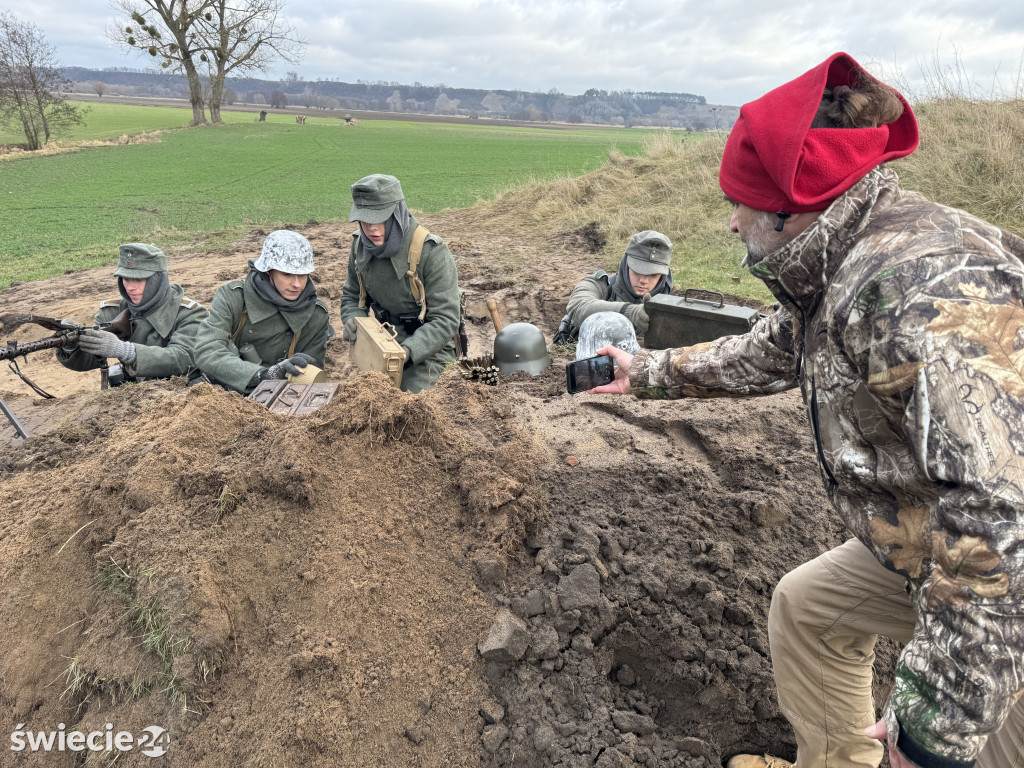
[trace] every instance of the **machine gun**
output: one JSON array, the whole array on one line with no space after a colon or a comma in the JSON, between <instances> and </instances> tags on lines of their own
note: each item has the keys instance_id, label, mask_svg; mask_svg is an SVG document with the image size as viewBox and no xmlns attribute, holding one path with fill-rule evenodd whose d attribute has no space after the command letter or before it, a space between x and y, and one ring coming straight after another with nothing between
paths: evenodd
<instances>
[{"instance_id":1,"label":"machine gun","mask_svg":"<svg viewBox=\"0 0 1024 768\"><path fill-rule=\"evenodd\" d=\"M5 345L0 348L0 361L8 361L8 367L42 397L50 399L54 396L46 392L25 376L18 366L16 358L47 349L64 347L76 342L86 327L78 325L68 325L61 320L33 315L0 315L0 323L7 333L25 324L36 324L48 330L54 331L53 335L32 341L20 343L13 339L8 339ZM132 327L129 310L125 309L110 322L97 324L94 329L108 331L115 334L122 341L129 339L132 333ZM27 432L13 414L6 402L0 396L0 409L21 437L28 438Z\"/></svg>"}]
</instances>

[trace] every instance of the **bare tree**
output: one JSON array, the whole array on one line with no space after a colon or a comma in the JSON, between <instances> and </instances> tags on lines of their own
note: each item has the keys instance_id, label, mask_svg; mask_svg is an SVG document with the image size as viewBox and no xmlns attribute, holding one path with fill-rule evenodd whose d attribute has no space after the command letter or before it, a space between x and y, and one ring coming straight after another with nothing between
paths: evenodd
<instances>
[{"instance_id":1,"label":"bare tree","mask_svg":"<svg viewBox=\"0 0 1024 768\"><path fill-rule=\"evenodd\" d=\"M203 41L199 38L200 24L213 22L212 0L112 0L112 6L122 17L119 26L110 32L109 36L115 43L131 50L143 51L161 60L161 67L184 73L187 79L193 113L192 126L206 123L201 81L196 62L204 56Z\"/></svg>"},{"instance_id":2,"label":"bare tree","mask_svg":"<svg viewBox=\"0 0 1024 768\"><path fill-rule=\"evenodd\" d=\"M108 90L107 84L101 81L92 81L92 88L93 90L101 99Z\"/></svg>"},{"instance_id":3,"label":"bare tree","mask_svg":"<svg viewBox=\"0 0 1024 768\"><path fill-rule=\"evenodd\" d=\"M210 96L209 105L212 122L221 122L220 109L227 75L242 76L265 70L271 63L279 59L294 63L300 59L304 42L294 36L294 30L280 18L284 0L210 0L209 4L212 20L205 17L199 36L204 49L201 60L207 62L210 82Z\"/></svg>"},{"instance_id":4,"label":"bare tree","mask_svg":"<svg viewBox=\"0 0 1024 768\"><path fill-rule=\"evenodd\" d=\"M0 124L20 128L24 133L29 150L37 150L71 126L82 122L83 111L67 102L65 94L70 90L72 82L64 77L54 49L46 42L41 29L30 23L20 22L12 13L0 12Z\"/></svg>"}]
</instances>

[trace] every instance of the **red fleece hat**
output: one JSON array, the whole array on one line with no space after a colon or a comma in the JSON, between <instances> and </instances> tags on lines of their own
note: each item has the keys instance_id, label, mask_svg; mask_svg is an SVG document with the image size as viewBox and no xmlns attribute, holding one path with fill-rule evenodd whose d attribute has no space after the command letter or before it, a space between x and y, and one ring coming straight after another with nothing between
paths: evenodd
<instances>
[{"instance_id":1,"label":"red fleece hat","mask_svg":"<svg viewBox=\"0 0 1024 768\"><path fill-rule=\"evenodd\" d=\"M724 151L720 171L720 186L728 197L757 210L799 213L824 209L880 163L906 156L915 150L919 140L916 120L907 101L896 93L906 109L896 121L873 128L844 129L836 128L810 128L817 112L826 86L856 85L859 74L871 78L851 56L837 52L815 68L742 107L739 118L730 133Z\"/></svg>"}]
</instances>

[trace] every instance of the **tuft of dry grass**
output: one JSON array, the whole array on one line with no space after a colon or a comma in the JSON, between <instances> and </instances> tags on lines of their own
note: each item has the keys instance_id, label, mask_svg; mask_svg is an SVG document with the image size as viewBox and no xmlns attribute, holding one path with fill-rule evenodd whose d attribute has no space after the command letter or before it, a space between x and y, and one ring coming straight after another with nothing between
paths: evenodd
<instances>
[{"instance_id":1,"label":"tuft of dry grass","mask_svg":"<svg viewBox=\"0 0 1024 768\"><path fill-rule=\"evenodd\" d=\"M920 125L921 145L915 153L893 164L905 188L918 191L931 200L965 210L1009 231L1024 236L1024 144L1024 98L1001 100L973 99L963 95L950 94L938 99L916 104L914 108Z\"/></svg>"},{"instance_id":2,"label":"tuft of dry grass","mask_svg":"<svg viewBox=\"0 0 1024 768\"><path fill-rule=\"evenodd\" d=\"M725 138L720 134L686 135L665 132L649 139L640 157L629 157L613 150L604 166L583 176L521 186L464 211L469 222L496 216L514 220L529 237L551 241L593 222L608 241L597 259L606 270L615 270L630 235L650 228L667 234L675 245L672 266L675 288L702 287L768 303L773 300L763 284L738 265L745 249L728 228L729 209L718 185L718 171ZM921 144L915 153L892 164L904 188L918 191L931 200L962 209L1024 237L1024 96L1024 78L1010 93L983 96L954 71L936 73L920 99L908 94L920 124ZM905 94L909 91L897 78L890 80Z\"/></svg>"},{"instance_id":3,"label":"tuft of dry grass","mask_svg":"<svg viewBox=\"0 0 1024 768\"><path fill-rule=\"evenodd\" d=\"M163 130L158 130L131 134L123 134L115 138L74 141L50 141L41 149L30 152L24 149L23 145L12 144L0 145L0 161L27 156L35 157L56 155L76 152L83 148L140 144L161 142Z\"/></svg>"},{"instance_id":4,"label":"tuft of dry grass","mask_svg":"<svg viewBox=\"0 0 1024 768\"><path fill-rule=\"evenodd\" d=\"M612 150L605 165L592 173L541 184L531 184L505 192L494 201L481 203L471 209L475 215L512 217L534 237L551 237L594 222L608 241L598 259L606 270L615 270L631 235L650 228L666 234L673 242L673 277L676 289L695 287L712 289L763 302L774 301L763 284L739 266L745 249L728 228L730 210L718 185L718 169L724 144L723 134L684 135L666 132L650 137L639 157L631 157Z\"/></svg>"}]
</instances>

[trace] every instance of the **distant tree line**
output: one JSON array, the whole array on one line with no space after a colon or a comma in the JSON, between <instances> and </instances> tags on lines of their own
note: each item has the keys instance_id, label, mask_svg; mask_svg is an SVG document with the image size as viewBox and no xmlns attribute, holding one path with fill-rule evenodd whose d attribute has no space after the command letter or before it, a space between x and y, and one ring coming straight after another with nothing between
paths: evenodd
<instances>
[{"instance_id":1,"label":"distant tree line","mask_svg":"<svg viewBox=\"0 0 1024 768\"><path fill-rule=\"evenodd\" d=\"M455 115L536 121L686 128L692 130L729 129L738 115L737 107L709 105L704 96L689 93L651 92L590 89L579 95L567 95L554 88L546 92L454 88L442 83L431 85L416 83L409 85L386 81L348 83L336 80L305 80L295 72L288 72L283 79L226 78L223 99L278 108L295 107L330 110L354 110ZM91 82L102 81L111 95L187 98L188 88L182 77L162 72L129 70L123 66L104 70L66 69L65 74L80 84L79 91L92 92Z\"/></svg>"}]
</instances>

